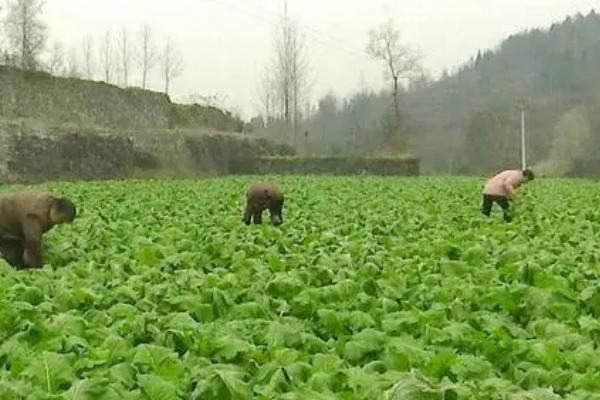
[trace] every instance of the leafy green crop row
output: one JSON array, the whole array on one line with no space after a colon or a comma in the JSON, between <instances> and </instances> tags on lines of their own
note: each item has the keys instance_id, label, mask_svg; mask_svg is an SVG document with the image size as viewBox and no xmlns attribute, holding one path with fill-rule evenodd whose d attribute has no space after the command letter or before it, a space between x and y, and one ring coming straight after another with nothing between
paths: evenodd
<instances>
[{"instance_id":1,"label":"leafy green crop row","mask_svg":"<svg viewBox=\"0 0 600 400\"><path fill-rule=\"evenodd\" d=\"M283 227L242 225L243 194L250 178L178 182L55 183L52 188L73 197L81 210L81 218L70 226L62 226L47 234L49 266L39 271L16 272L3 264L0 283L0 399L277 399L600 399L600 298L599 269L600 193L592 182L536 181L520 196L515 222L505 225L498 213L488 220L479 215L480 181L468 179L286 178L279 180L287 195Z\"/></svg>"}]
</instances>

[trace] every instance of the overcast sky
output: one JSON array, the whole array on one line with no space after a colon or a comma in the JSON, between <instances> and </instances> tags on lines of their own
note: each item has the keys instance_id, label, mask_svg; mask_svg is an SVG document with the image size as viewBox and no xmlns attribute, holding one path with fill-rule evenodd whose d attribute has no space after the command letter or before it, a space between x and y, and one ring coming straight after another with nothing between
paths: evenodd
<instances>
[{"instance_id":1,"label":"overcast sky","mask_svg":"<svg viewBox=\"0 0 600 400\"><path fill-rule=\"evenodd\" d=\"M509 35L531 27L546 27L578 12L586 14L593 8L600 9L600 0L288 0L290 15L298 20L306 35L313 77L312 97L317 98L330 90L339 95L346 95L365 84L377 89L383 84L381 67L363 54L370 29L393 17L402 31L404 39L423 53L425 67L436 77L444 68L451 70L481 49L492 48ZM194 94L218 94L226 96L228 103L247 117L255 113L257 108L256 89L264 67L271 57L273 29L285 0L47 0L44 17L49 27L52 42L58 39L68 47L76 46L79 51L82 36L90 34L98 44L106 29L118 30L125 26L135 33L143 22L154 28L157 39L172 37L183 54L185 65L184 74L173 84L172 97ZM156 78L151 85L157 89L163 87Z\"/></svg>"}]
</instances>

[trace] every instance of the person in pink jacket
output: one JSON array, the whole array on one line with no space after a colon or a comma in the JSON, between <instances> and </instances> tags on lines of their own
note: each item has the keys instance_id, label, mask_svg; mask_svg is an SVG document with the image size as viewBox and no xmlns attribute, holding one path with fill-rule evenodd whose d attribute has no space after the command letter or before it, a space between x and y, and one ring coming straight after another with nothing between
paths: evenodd
<instances>
[{"instance_id":1,"label":"person in pink jacket","mask_svg":"<svg viewBox=\"0 0 600 400\"><path fill-rule=\"evenodd\" d=\"M529 182L534 179L534 173L528 169L523 170L509 170L503 171L488 180L483 190L483 199L482 210L483 214L489 217L494 203L497 203L502 209L504 213L504 218L509 223L512 219L508 212L510 207L509 200L513 199L517 190L521 185Z\"/></svg>"}]
</instances>

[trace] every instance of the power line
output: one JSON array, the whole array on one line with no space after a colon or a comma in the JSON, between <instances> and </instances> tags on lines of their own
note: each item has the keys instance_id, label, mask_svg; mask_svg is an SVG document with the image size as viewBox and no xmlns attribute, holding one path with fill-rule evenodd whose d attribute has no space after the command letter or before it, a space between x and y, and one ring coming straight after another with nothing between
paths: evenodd
<instances>
[{"instance_id":1,"label":"power line","mask_svg":"<svg viewBox=\"0 0 600 400\"><path fill-rule=\"evenodd\" d=\"M207 1L212 2L216 4L223 5L227 7L232 8L243 14L247 16L261 21L273 26L273 27L277 27L277 24L261 15L250 13L245 9L236 4L234 4L221 0L204 0Z\"/></svg>"},{"instance_id":2,"label":"power line","mask_svg":"<svg viewBox=\"0 0 600 400\"><path fill-rule=\"evenodd\" d=\"M360 57L364 57L369 55L364 50L360 50L356 51L353 49L349 49L341 45L341 41L340 39L309 24L304 22L298 22L298 25L304 29L311 32L315 35L323 39L330 41L333 45L341 50L352 54ZM281 17L277 14L271 9L266 8L262 6L256 5L253 7L259 9L273 17L277 18ZM287 0L285 1L285 6L287 9Z\"/></svg>"},{"instance_id":3,"label":"power line","mask_svg":"<svg viewBox=\"0 0 600 400\"><path fill-rule=\"evenodd\" d=\"M363 59L369 58L368 54L364 51L356 51L345 48L339 42L339 40L330 35L326 34L319 30L305 23L298 23L299 26L313 35L312 41L326 47L333 48L352 56ZM218 4L223 5L251 18L259 20L268 24L274 27L278 27L278 23L263 14L258 14L251 12L237 3L223 0L206 0ZM263 7L255 7L276 18L280 18L280 16L275 14L272 10L268 10Z\"/></svg>"}]
</instances>

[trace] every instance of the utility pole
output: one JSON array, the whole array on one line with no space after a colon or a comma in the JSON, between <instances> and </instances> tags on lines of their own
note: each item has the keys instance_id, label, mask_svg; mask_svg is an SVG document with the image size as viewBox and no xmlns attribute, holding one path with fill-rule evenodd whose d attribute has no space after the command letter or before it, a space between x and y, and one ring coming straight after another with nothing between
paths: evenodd
<instances>
[{"instance_id":1,"label":"utility pole","mask_svg":"<svg viewBox=\"0 0 600 400\"><path fill-rule=\"evenodd\" d=\"M284 87L283 89L284 113L284 117L286 125L286 129L289 129L289 124L292 122L290 116L290 63L290 42L289 31L288 8L288 0L284 0L284 11L283 44L284 48L283 51L284 63L283 61L284 77L283 83ZM295 141L295 137L293 137L289 142ZM285 133L289 136L289 131Z\"/></svg>"},{"instance_id":2,"label":"utility pole","mask_svg":"<svg viewBox=\"0 0 600 400\"><path fill-rule=\"evenodd\" d=\"M527 157L526 136L525 115L526 107L524 103L519 103L518 107L520 111L521 121L521 166L523 170L527 168Z\"/></svg>"}]
</instances>

